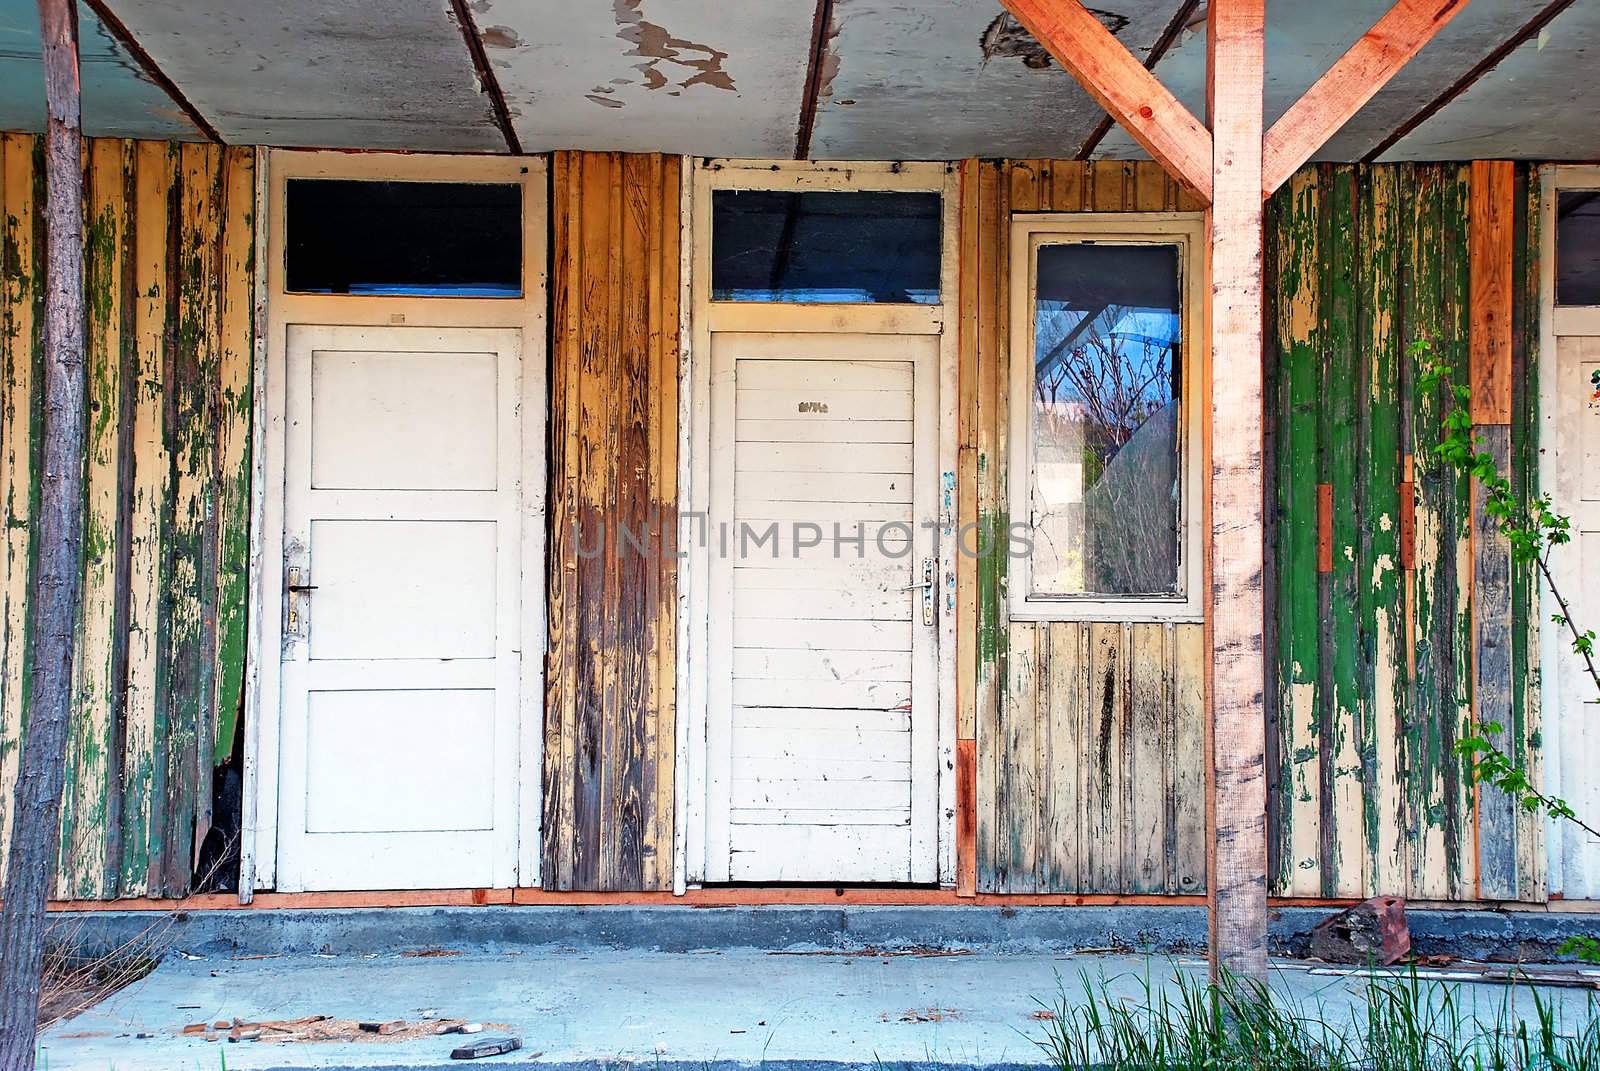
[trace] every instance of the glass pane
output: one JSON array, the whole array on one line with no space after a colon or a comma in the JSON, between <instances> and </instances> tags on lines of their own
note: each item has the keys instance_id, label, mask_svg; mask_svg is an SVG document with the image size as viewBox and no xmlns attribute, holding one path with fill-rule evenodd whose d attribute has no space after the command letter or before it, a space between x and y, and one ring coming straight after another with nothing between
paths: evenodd
<instances>
[{"instance_id":1,"label":"glass pane","mask_svg":"<svg viewBox=\"0 0 1600 1071\"><path fill-rule=\"evenodd\" d=\"M1556 303L1562 305L1600 306L1600 190L1562 192L1558 195Z\"/></svg>"},{"instance_id":2,"label":"glass pane","mask_svg":"<svg viewBox=\"0 0 1600 1071\"><path fill-rule=\"evenodd\" d=\"M290 179L287 191L286 291L292 292L349 294L520 297L522 256L521 187L513 184Z\"/></svg>"},{"instance_id":3,"label":"glass pane","mask_svg":"<svg viewBox=\"0 0 1600 1071\"><path fill-rule=\"evenodd\" d=\"M1032 410L1035 455L1032 491L1032 589L1042 595L1175 595L1178 591L1178 538L1180 507L1180 246L1170 245L1051 244L1038 249L1034 325L1035 387Z\"/></svg>"},{"instance_id":4,"label":"glass pane","mask_svg":"<svg viewBox=\"0 0 1600 1071\"><path fill-rule=\"evenodd\" d=\"M723 301L821 303L939 303L941 197L935 193L868 192L811 192L716 190L713 194L712 251L712 300Z\"/></svg>"}]
</instances>

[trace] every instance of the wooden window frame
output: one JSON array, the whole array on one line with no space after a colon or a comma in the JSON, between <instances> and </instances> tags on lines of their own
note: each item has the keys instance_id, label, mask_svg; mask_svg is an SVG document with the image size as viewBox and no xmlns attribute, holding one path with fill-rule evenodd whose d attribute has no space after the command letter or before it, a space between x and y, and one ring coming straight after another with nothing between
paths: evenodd
<instances>
[{"instance_id":1,"label":"wooden window frame","mask_svg":"<svg viewBox=\"0 0 1600 1071\"><path fill-rule=\"evenodd\" d=\"M253 374L250 603L247 648L242 809L240 902L249 903L254 891L274 888L276 880L285 502L285 372L288 324L488 328L514 328L522 330L522 599L515 886L539 885L544 683L543 655L547 642L545 603L545 546L547 387L548 166L544 157L475 156L323 150L263 149L257 155L256 337ZM523 283L520 297L297 293L284 290L286 184L291 177L411 181L515 182L523 187Z\"/></svg>"},{"instance_id":2,"label":"wooden window frame","mask_svg":"<svg viewBox=\"0 0 1600 1071\"><path fill-rule=\"evenodd\" d=\"M1034 386L1034 290L1038 247L1043 244L1098 243L1124 245L1180 245L1182 358L1185 363L1180 404L1182 487L1179 517L1178 594L1173 596L1033 595L1031 556L1018 554L1010 562L1009 611L1012 620L1030 621L1197 622L1203 620L1204 495L1207 472L1201 411L1207 397L1209 369L1204 318L1206 234L1204 213L1043 213L1015 215L1010 226L1010 339L1009 515L1013 522L1030 517L1034 464L1032 401Z\"/></svg>"},{"instance_id":3,"label":"wooden window frame","mask_svg":"<svg viewBox=\"0 0 1600 1071\"><path fill-rule=\"evenodd\" d=\"M948 162L833 162L696 159L689 179L683 183L681 301L683 350L680 371L680 513L706 515L709 506L711 337L714 332L778 332L937 335L939 351L938 518L940 523L937 638L937 873L939 885L953 887L956 877L955 825L956 671L956 570L960 212L959 165ZM942 196L940 298L939 304L793 304L710 300L711 192L716 189L940 192ZM679 574L677 768L674 892L680 894L706 880L707 771L709 559L682 549L684 564Z\"/></svg>"}]
</instances>

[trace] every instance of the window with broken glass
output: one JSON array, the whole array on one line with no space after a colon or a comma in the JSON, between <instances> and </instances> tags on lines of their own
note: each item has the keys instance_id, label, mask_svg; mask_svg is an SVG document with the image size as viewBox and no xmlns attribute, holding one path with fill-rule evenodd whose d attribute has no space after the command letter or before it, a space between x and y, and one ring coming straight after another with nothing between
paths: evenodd
<instances>
[{"instance_id":1,"label":"window with broken glass","mask_svg":"<svg viewBox=\"0 0 1600 1071\"><path fill-rule=\"evenodd\" d=\"M1185 241L1081 239L1045 231L1014 247L1027 258L1025 347L1014 356L1024 362L1012 402L1021 408L1021 454L1013 459L1026 475L1024 508L1027 533L1024 602L1034 605L1150 602L1157 605L1183 603L1186 593L1184 533L1188 484L1184 384Z\"/></svg>"}]
</instances>

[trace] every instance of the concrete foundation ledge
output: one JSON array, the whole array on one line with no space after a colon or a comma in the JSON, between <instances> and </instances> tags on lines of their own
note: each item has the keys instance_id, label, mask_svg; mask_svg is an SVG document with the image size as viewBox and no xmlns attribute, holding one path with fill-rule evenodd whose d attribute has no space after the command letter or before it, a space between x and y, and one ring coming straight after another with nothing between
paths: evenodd
<instances>
[{"instance_id":1,"label":"concrete foundation ledge","mask_svg":"<svg viewBox=\"0 0 1600 1071\"><path fill-rule=\"evenodd\" d=\"M668 952L745 948L770 951L957 950L1030 953L1122 949L1154 953L1203 952L1207 939L1206 910L1193 906L980 907L812 906L673 907L587 906L487 906L367 909L247 909L180 912L120 911L63 912L52 916L51 941L91 955L142 944L200 955L365 955L436 949L502 950L514 948L617 949ZM1600 933L1600 912L1564 912L1413 909L1407 913L1415 952L1481 960L1523 962L1558 960L1557 947L1570 936ZM1304 954L1312 927L1332 909L1284 908L1271 912L1271 939L1275 953Z\"/></svg>"}]
</instances>

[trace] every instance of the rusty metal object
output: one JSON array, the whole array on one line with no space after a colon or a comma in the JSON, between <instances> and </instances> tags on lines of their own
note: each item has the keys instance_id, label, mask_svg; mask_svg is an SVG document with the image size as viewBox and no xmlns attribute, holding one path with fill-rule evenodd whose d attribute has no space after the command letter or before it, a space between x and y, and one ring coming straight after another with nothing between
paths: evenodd
<instances>
[{"instance_id":1,"label":"rusty metal object","mask_svg":"<svg viewBox=\"0 0 1600 1071\"><path fill-rule=\"evenodd\" d=\"M1411 945L1403 897L1379 897L1372 898L1329 917L1316 925L1311 935L1310 950L1312 955L1327 962L1387 966L1393 965L1409 953Z\"/></svg>"}]
</instances>

